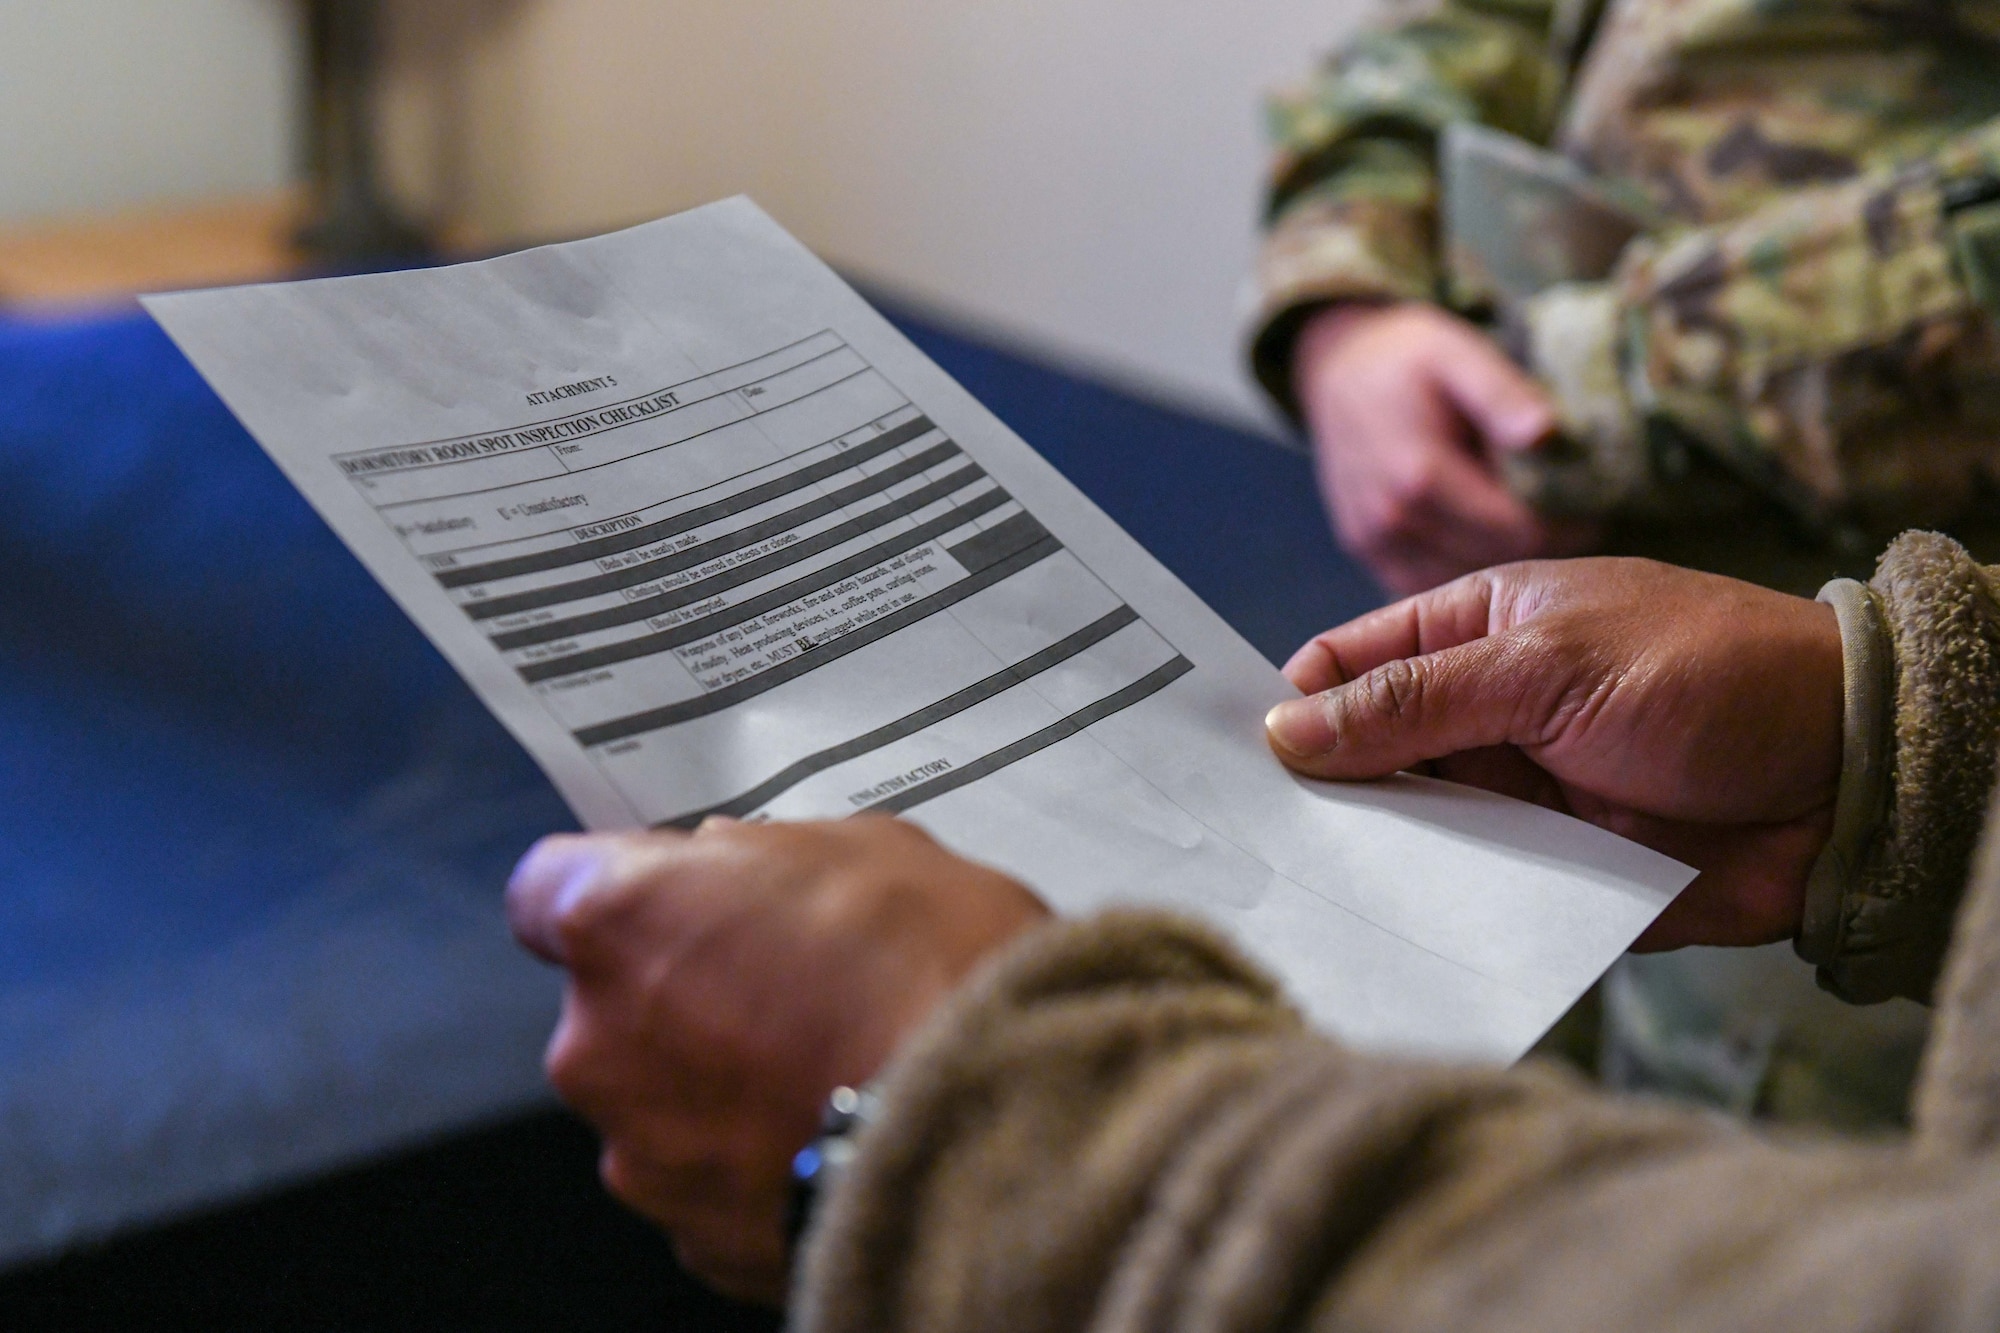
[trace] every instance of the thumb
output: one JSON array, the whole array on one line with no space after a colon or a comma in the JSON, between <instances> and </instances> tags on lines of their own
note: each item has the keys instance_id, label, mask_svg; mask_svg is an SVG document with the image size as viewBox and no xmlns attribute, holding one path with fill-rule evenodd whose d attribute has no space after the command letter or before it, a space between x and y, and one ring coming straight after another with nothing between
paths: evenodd
<instances>
[{"instance_id":1,"label":"thumb","mask_svg":"<svg viewBox=\"0 0 2000 1333\"><path fill-rule=\"evenodd\" d=\"M629 902L640 871L685 837L657 831L589 834L561 834L544 837L523 856L510 877L505 898L506 918L519 944L542 959L577 973L596 968L616 952L620 933L605 918Z\"/></svg>"},{"instance_id":2,"label":"thumb","mask_svg":"<svg viewBox=\"0 0 2000 1333\"><path fill-rule=\"evenodd\" d=\"M1553 404L1543 388L1484 335L1474 335L1463 345L1433 359L1432 375L1454 407L1469 421L1492 453L1519 453L1529 451L1552 435L1559 425Z\"/></svg>"},{"instance_id":3,"label":"thumb","mask_svg":"<svg viewBox=\"0 0 2000 1333\"><path fill-rule=\"evenodd\" d=\"M1523 693L1509 668L1511 652L1505 636L1482 639L1435 653L1390 661L1345 684L1312 696L1280 704L1266 716L1267 733L1274 750L1289 767L1311 776L1356 781L1386 776L1432 759L1510 742L1520 713Z\"/></svg>"}]
</instances>

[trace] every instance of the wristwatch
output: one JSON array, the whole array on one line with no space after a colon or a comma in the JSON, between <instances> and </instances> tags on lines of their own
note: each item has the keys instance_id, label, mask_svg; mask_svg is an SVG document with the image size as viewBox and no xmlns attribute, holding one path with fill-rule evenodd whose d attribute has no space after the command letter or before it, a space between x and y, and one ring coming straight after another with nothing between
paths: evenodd
<instances>
[{"instance_id":1,"label":"wristwatch","mask_svg":"<svg viewBox=\"0 0 2000 1333\"><path fill-rule=\"evenodd\" d=\"M832 1091L823 1113L819 1136L793 1158L791 1195L787 1215L787 1241L795 1252L812 1221L818 1204L830 1191L857 1152L856 1136L879 1115L880 1097L872 1086L857 1088L842 1086Z\"/></svg>"}]
</instances>

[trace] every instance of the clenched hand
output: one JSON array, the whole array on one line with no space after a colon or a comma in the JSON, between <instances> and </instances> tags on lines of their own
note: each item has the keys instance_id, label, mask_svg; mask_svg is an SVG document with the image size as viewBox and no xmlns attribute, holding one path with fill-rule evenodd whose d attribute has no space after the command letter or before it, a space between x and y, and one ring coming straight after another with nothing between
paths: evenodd
<instances>
[{"instance_id":1,"label":"clenched hand","mask_svg":"<svg viewBox=\"0 0 2000 1333\"><path fill-rule=\"evenodd\" d=\"M1506 488L1493 465L1500 455L1530 451L1551 437L1558 421L1545 392L1479 329L1434 305L1414 304L1337 306L1308 322L1294 348L1294 383L1311 437L1323 495L1342 547L1365 563L1386 588L1407 595L1475 570L1510 560L1580 553L1596 538L1592 525L1545 520Z\"/></svg>"},{"instance_id":2,"label":"clenched hand","mask_svg":"<svg viewBox=\"0 0 2000 1333\"><path fill-rule=\"evenodd\" d=\"M548 1073L561 1096L603 1133L602 1177L614 1194L670 1232L687 1268L733 1295L781 1301L788 1269L783 1224L791 1158L813 1138L828 1093L872 1078L900 1042L986 955L1047 916L1041 903L1011 878L955 857L905 821L866 816L830 824L746 824L714 819L693 835L665 832L546 838L522 860L509 887L509 919L523 944L569 972L563 1015L547 1053Z\"/></svg>"}]
</instances>

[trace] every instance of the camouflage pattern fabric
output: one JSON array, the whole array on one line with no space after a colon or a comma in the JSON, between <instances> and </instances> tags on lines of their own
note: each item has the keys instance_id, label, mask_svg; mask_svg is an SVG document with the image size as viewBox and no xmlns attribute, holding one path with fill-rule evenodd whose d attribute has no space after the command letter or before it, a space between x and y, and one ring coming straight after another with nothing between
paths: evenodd
<instances>
[{"instance_id":1,"label":"camouflage pattern fabric","mask_svg":"<svg viewBox=\"0 0 2000 1333\"><path fill-rule=\"evenodd\" d=\"M1333 56L1308 84L1270 103L1274 156L1251 361L1274 400L1291 413L1289 345L1304 317L1327 302L1351 299L1435 300L1491 327L1553 393L1566 439L1508 480L1547 510L1617 515L1611 548L1743 576L1810 596L1833 573L1865 575L1882 539L1909 523L1947 525L1976 548L2000 552L2000 0L1441 0L1377 24ZM1897 1124L1926 1023L1921 1009L1851 1010L1814 993L1809 969L1781 948L1723 955L1700 950L1624 961L1604 988L1601 1070L1612 1085L1691 1098L1741 1113L1871 1128ZM1472 123L1560 152L1602 196L1648 221L1599 280L1563 281L1525 299L1510 299L1442 233L1439 142L1447 127ZM1535 226L1536 201L1511 200L1498 225Z\"/></svg>"},{"instance_id":2,"label":"camouflage pattern fabric","mask_svg":"<svg viewBox=\"0 0 2000 1333\"><path fill-rule=\"evenodd\" d=\"M1553 508L1672 517L1716 508L1712 485L1685 486L1675 450L1692 447L1744 489L1779 501L1810 528L1851 520L1872 531L1951 519L1994 493L2000 459L2000 0L1613 0L1601 14L1590 0L1445 0L1427 11L1373 27L1336 54L1306 87L1272 100L1269 127L1276 152L1252 350L1259 377L1289 411L1289 343L1304 313L1331 300L1436 299L1475 318L1518 322L1528 363L1554 392L1574 439L1569 478L1520 476L1522 490ZM1439 252L1437 138L1448 124L1478 122L1551 146L1654 222L1595 292L1571 290L1508 312ZM1583 321L1604 345L1582 350ZM1559 347L1574 363L1535 358Z\"/></svg>"}]
</instances>

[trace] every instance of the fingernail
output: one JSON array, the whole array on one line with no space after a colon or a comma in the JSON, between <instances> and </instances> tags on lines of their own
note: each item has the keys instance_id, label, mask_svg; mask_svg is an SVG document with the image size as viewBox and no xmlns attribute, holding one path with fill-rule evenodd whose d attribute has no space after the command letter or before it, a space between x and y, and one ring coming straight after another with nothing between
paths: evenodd
<instances>
[{"instance_id":1,"label":"fingernail","mask_svg":"<svg viewBox=\"0 0 2000 1333\"><path fill-rule=\"evenodd\" d=\"M1268 735L1274 744L1287 753L1303 758L1321 754L1333 747L1337 738L1318 697L1283 702L1269 711L1265 720Z\"/></svg>"},{"instance_id":2,"label":"fingernail","mask_svg":"<svg viewBox=\"0 0 2000 1333\"><path fill-rule=\"evenodd\" d=\"M517 939L532 952L552 963L565 963L557 921L599 880L604 852L589 839L574 837L554 837L541 840L524 855L509 879L506 896L507 920Z\"/></svg>"}]
</instances>

